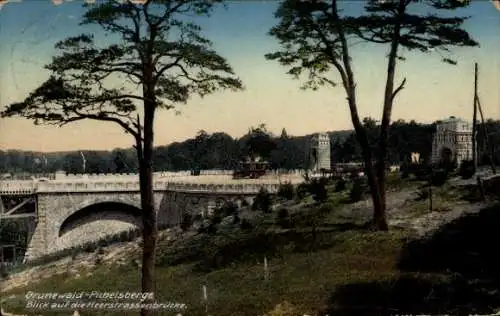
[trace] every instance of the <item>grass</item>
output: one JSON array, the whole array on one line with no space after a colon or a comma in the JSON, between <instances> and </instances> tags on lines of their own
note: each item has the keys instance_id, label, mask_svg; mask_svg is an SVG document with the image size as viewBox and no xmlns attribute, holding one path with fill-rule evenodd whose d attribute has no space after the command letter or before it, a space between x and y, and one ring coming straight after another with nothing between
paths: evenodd
<instances>
[{"instance_id":1,"label":"grass","mask_svg":"<svg viewBox=\"0 0 500 316\"><path fill-rule=\"evenodd\" d=\"M208 285L209 309L217 315L260 315L286 300L293 303L296 312L301 314L317 312L318 308L324 305L333 289L340 285L377 279L384 280L398 275L396 269L398 253L403 244L404 233L395 231L388 234L363 231L332 231L319 233L313 242L309 232L268 233L254 232L250 234L236 233L232 235L220 236L211 240L199 237L190 241L182 251L171 248L161 249L159 256L159 265L156 270L157 302L179 302L189 305L188 315L205 315L205 306L200 299L202 285ZM140 284L138 268L131 266L111 267L102 266L96 270L92 276L75 279L67 275L55 276L24 288L15 290L7 294L22 294L29 290L39 292L44 292L103 291L139 291ZM3 306L6 310L14 312L24 312L25 301L17 299L9 301ZM270 280L264 280L263 261L264 255L268 257L270 270ZM119 315L124 313L99 312L92 315ZM43 315L63 315L64 312L48 312ZM309 250L314 242L315 250ZM192 255L199 252L198 257Z\"/></svg>"}]
</instances>

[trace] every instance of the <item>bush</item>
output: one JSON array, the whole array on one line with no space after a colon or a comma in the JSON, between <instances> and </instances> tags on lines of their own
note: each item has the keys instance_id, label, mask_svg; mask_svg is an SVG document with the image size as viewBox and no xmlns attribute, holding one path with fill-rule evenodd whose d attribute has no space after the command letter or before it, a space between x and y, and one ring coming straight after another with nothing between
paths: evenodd
<instances>
[{"instance_id":1,"label":"bush","mask_svg":"<svg viewBox=\"0 0 500 316\"><path fill-rule=\"evenodd\" d=\"M278 219L283 219L289 217L289 213L287 209L286 208L282 208L278 211L277 216Z\"/></svg>"},{"instance_id":2,"label":"bush","mask_svg":"<svg viewBox=\"0 0 500 316\"><path fill-rule=\"evenodd\" d=\"M441 186L445 184L448 177L448 171L447 173L446 169L440 169L432 172L430 181L432 186Z\"/></svg>"},{"instance_id":3,"label":"bush","mask_svg":"<svg viewBox=\"0 0 500 316\"><path fill-rule=\"evenodd\" d=\"M282 208L277 212L276 222L280 227L285 229L290 228L292 227L291 218L288 210L284 208Z\"/></svg>"},{"instance_id":4,"label":"bush","mask_svg":"<svg viewBox=\"0 0 500 316\"><path fill-rule=\"evenodd\" d=\"M189 229L192 225L193 223L193 219L192 215L188 213L184 213L183 216L182 220L181 225L180 224L182 230L185 231Z\"/></svg>"},{"instance_id":5,"label":"bush","mask_svg":"<svg viewBox=\"0 0 500 316\"><path fill-rule=\"evenodd\" d=\"M310 190L309 189L309 184L307 183L301 183L297 186L296 191L296 196L300 199L302 199L306 197Z\"/></svg>"},{"instance_id":6,"label":"bush","mask_svg":"<svg viewBox=\"0 0 500 316\"><path fill-rule=\"evenodd\" d=\"M253 210L259 210L265 212L263 213L268 213L271 211L272 199L272 198L268 191L263 186L259 191L257 195L254 200L252 207Z\"/></svg>"},{"instance_id":7,"label":"bush","mask_svg":"<svg viewBox=\"0 0 500 316\"><path fill-rule=\"evenodd\" d=\"M459 175L460 175L462 179L469 179L473 177L475 173L475 167L473 161L468 160L462 162L459 169Z\"/></svg>"},{"instance_id":8,"label":"bush","mask_svg":"<svg viewBox=\"0 0 500 316\"><path fill-rule=\"evenodd\" d=\"M91 253L95 251L97 247L92 243L89 243L85 245L84 251L88 253Z\"/></svg>"},{"instance_id":9,"label":"bush","mask_svg":"<svg viewBox=\"0 0 500 316\"><path fill-rule=\"evenodd\" d=\"M99 240L95 243L97 243L97 247L105 247L107 246L107 242L105 238Z\"/></svg>"},{"instance_id":10,"label":"bush","mask_svg":"<svg viewBox=\"0 0 500 316\"><path fill-rule=\"evenodd\" d=\"M217 224L213 222L212 223L211 222L207 228L206 232L209 234L216 234L217 230Z\"/></svg>"},{"instance_id":11,"label":"bush","mask_svg":"<svg viewBox=\"0 0 500 316\"><path fill-rule=\"evenodd\" d=\"M240 222L240 218L238 214L237 213L233 215L233 224L238 224Z\"/></svg>"},{"instance_id":12,"label":"bush","mask_svg":"<svg viewBox=\"0 0 500 316\"><path fill-rule=\"evenodd\" d=\"M282 184L279 187L277 194L278 196L287 200L291 200L294 198L295 194L294 186L293 186L291 182L286 182Z\"/></svg>"},{"instance_id":13,"label":"bush","mask_svg":"<svg viewBox=\"0 0 500 316\"><path fill-rule=\"evenodd\" d=\"M203 220L203 216L200 214L198 214L193 217L193 222L198 222L202 220Z\"/></svg>"},{"instance_id":14,"label":"bush","mask_svg":"<svg viewBox=\"0 0 500 316\"><path fill-rule=\"evenodd\" d=\"M428 188L424 188L420 190L419 189L418 194L417 192L418 196L416 199L417 201L421 201L425 200L429 198L429 192Z\"/></svg>"},{"instance_id":15,"label":"bush","mask_svg":"<svg viewBox=\"0 0 500 316\"><path fill-rule=\"evenodd\" d=\"M210 223L216 225L220 224L222 222L222 218L219 214L215 214L210 220Z\"/></svg>"},{"instance_id":16,"label":"bush","mask_svg":"<svg viewBox=\"0 0 500 316\"><path fill-rule=\"evenodd\" d=\"M349 194L351 202L357 202L363 199L364 193L364 187L362 179L356 179L354 182Z\"/></svg>"},{"instance_id":17,"label":"bush","mask_svg":"<svg viewBox=\"0 0 500 316\"><path fill-rule=\"evenodd\" d=\"M249 231L253 229L254 228L252 224L246 219L243 219L240 223L240 229L244 231Z\"/></svg>"},{"instance_id":18,"label":"bush","mask_svg":"<svg viewBox=\"0 0 500 316\"><path fill-rule=\"evenodd\" d=\"M97 254L101 255L105 254L104 248L102 247L98 247L97 250Z\"/></svg>"},{"instance_id":19,"label":"bush","mask_svg":"<svg viewBox=\"0 0 500 316\"><path fill-rule=\"evenodd\" d=\"M345 180L343 179L341 179L337 181L334 191L337 192L341 192L345 190L346 188L346 184L347 184Z\"/></svg>"},{"instance_id":20,"label":"bush","mask_svg":"<svg viewBox=\"0 0 500 316\"><path fill-rule=\"evenodd\" d=\"M228 201L224 203L222 207L215 211L219 214L223 217L231 216L237 213L238 211L238 207L236 203L232 201Z\"/></svg>"},{"instance_id":21,"label":"bush","mask_svg":"<svg viewBox=\"0 0 500 316\"><path fill-rule=\"evenodd\" d=\"M207 227L206 229L205 224L201 224L197 231L198 233L203 234L201 233L206 233L207 231Z\"/></svg>"},{"instance_id":22,"label":"bush","mask_svg":"<svg viewBox=\"0 0 500 316\"><path fill-rule=\"evenodd\" d=\"M310 187L309 185L310 192L313 196L313 199L317 202L322 202L326 200L327 198L327 191L326 187L328 180L323 177L319 179L313 179L311 182Z\"/></svg>"},{"instance_id":23,"label":"bush","mask_svg":"<svg viewBox=\"0 0 500 316\"><path fill-rule=\"evenodd\" d=\"M325 215L329 213L334 210L337 206L336 204L332 203L326 203L324 204L323 204L319 207L318 212L319 215Z\"/></svg>"}]
</instances>

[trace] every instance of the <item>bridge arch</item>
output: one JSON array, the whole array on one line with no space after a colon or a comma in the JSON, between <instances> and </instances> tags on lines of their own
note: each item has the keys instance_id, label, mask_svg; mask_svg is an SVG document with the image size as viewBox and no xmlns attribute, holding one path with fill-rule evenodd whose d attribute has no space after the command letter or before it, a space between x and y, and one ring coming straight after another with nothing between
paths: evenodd
<instances>
[{"instance_id":1,"label":"bridge arch","mask_svg":"<svg viewBox=\"0 0 500 316\"><path fill-rule=\"evenodd\" d=\"M61 223L58 230L58 237L62 237L77 227L87 224L109 220L122 222L128 224L131 226L139 226L141 222L140 219L142 212L140 208L134 203L119 201L96 201L92 203L83 203L74 207L74 211L69 214Z\"/></svg>"}]
</instances>

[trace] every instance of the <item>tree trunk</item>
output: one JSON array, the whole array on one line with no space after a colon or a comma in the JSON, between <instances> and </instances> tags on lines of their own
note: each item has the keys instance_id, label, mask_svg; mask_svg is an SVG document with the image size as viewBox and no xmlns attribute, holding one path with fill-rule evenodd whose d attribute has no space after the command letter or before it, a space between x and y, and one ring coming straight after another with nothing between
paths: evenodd
<instances>
[{"instance_id":1,"label":"tree trunk","mask_svg":"<svg viewBox=\"0 0 500 316\"><path fill-rule=\"evenodd\" d=\"M341 69L342 67L333 55L332 60L339 71L341 75L343 84L346 92L352 122L354 126L357 138L362 150L362 154L365 164L365 170L370 188L374 210L373 222L379 230L387 230L387 224L385 218L385 199L382 198L376 175L376 172L372 162L372 152L366 131L359 118L356 99L356 86L354 78L354 74L350 62L350 55L346 37L341 23L338 23L337 28L342 48L342 62L344 66L344 70ZM332 13L335 18L339 20L337 5L337 0L332 0Z\"/></svg>"},{"instance_id":2,"label":"tree trunk","mask_svg":"<svg viewBox=\"0 0 500 316\"><path fill-rule=\"evenodd\" d=\"M154 205L152 160L153 156L153 127L154 107L148 108L146 106L144 121L144 137L143 158L140 164L140 176L141 204L143 216L143 246L142 269L142 293L149 293L154 292L154 277L156 250L156 244L158 231L157 228L157 216ZM141 310L141 316L147 316L153 314L151 310Z\"/></svg>"},{"instance_id":3,"label":"tree trunk","mask_svg":"<svg viewBox=\"0 0 500 316\"><path fill-rule=\"evenodd\" d=\"M157 215L154 204L153 181L153 171L152 167L154 134L154 119L156 104L156 99L154 94L153 67L151 58L147 58L145 61L144 73L143 96L145 98L144 105L144 112L142 160L140 163L140 181L141 201L143 224L143 244L142 267L142 293L154 293L155 287L154 276L156 252L156 245L158 232L157 223ZM141 316L149 316L153 315L153 310L145 309L141 309ZM146 55L151 57L151 54Z\"/></svg>"},{"instance_id":4,"label":"tree trunk","mask_svg":"<svg viewBox=\"0 0 500 316\"><path fill-rule=\"evenodd\" d=\"M357 139L360 145L365 166L365 172L368 179L368 183L373 204L374 211L373 214L373 225L379 230L388 230L385 218L385 200L382 200L382 197L380 193L379 183L376 176L376 171L373 165L372 158L372 151L366 130L360 120L355 99L355 86L351 78L350 88L346 89L349 96L348 101L352 122L354 127Z\"/></svg>"},{"instance_id":5,"label":"tree trunk","mask_svg":"<svg viewBox=\"0 0 500 316\"><path fill-rule=\"evenodd\" d=\"M364 128L359 120L358 116L351 113L353 117L353 122L355 129L357 138L362 150L362 154L365 166L365 172L368 179L368 183L373 204L374 211L373 214L373 225L379 230L388 230L388 228L385 216L385 196L381 194L381 189L377 180L376 171L372 161L372 153L365 128ZM354 118L355 116L357 118L356 123Z\"/></svg>"},{"instance_id":6,"label":"tree trunk","mask_svg":"<svg viewBox=\"0 0 500 316\"><path fill-rule=\"evenodd\" d=\"M391 118L393 104L393 100L396 94L404 85L404 81L399 89L394 91L394 81L397 55L400 38L401 23L401 19L406 9L405 0L400 0L398 10L398 21L395 26L394 33L390 48L388 60L386 84L384 95L384 101L379 140L379 150L376 168L376 172L380 196L380 204L379 211L374 213L374 220L377 224L377 228L380 230L388 230L388 227L386 217L386 167L388 140L388 134Z\"/></svg>"}]
</instances>

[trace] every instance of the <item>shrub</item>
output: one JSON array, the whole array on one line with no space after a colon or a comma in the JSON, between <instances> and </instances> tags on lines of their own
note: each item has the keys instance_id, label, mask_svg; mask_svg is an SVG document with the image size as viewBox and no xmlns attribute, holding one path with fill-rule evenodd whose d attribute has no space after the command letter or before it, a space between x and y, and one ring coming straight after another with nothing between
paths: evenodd
<instances>
[{"instance_id":1,"label":"shrub","mask_svg":"<svg viewBox=\"0 0 500 316\"><path fill-rule=\"evenodd\" d=\"M4 264L0 262L0 278L3 279L7 279L9 275L7 269L6 265L4 265Z\"/></svg>"},{"instance_id":2,"label":"shrub","mask_svg":"<svg viewBox=\"0 0 500 316\"><path fill-rule=\"evenodd\" d=\"M322 202L326 200L327 198L327 191L326 187L328 180L323 177L319 179L313 179L311 182L310 187L309 185L310 192L313 196L313 199L317 202Z\"/></svg>"},{"instance_id":3,"label":"shrub","mask_svg":"<svg viewBox=\"0 0 500 316\"><path fill-rule=\"evenodd\" d=\"M128 235L128 231L122 231L120 234L119 240L122 242L123 242L127 241Z\"/></svg>"},{"instance_id":4,"label":"shrub","mask_svg":"<svg viewBox=\"0 0 500 316\"><path fill-rule=\"evenodd\" d=\"M345 190L346 188L346 181L343 179L341 179L337 181L334 191L337 192L341 192Z\"/></svg>"},{"instance_id":5,"label":"shrub","mask_svg":"<svg viewBox=\"0 0 500 316\"><path fill-rule=\"evenodd\" d=\"M448 173L446 169L439 169L432 172L430 181L432 186L441 186L445 184L448 177Z\"/></svg>"},{"instance_id":6,"label":"shrub","mask_svg":"<svg viewBox=\"0 0 500 316\"><path fill-rule=\"evenodd\" d=\"M272 199L272 198L268 191L263 186L259 191L257 195L254 200L252 207L253 210L260 210L264 212L264 213L268 213L271 211Z\"/></svg>"},{"instance_id":7,"label":"shrub","mask_svg":"<svg viewBox=\"0 0 500 316\"><path fill-rule=\"evenodd\" d=\"M279 187L277 194L278 196L287 200L291 200L294 198L295 194L294 186L293 186L291 182L286 182L282 184Z\"/></svg>"},{"instance_id":8,"label":"shrub","mask_svg":"<svg viewBox=\"0 0 500 316\"><path fill-rule=\"evenodd\" d=\"M473 161L468 160L462 162L459 169L459 172L458 172L462 179L469 179L473 177L475 173L475 167Z\"/></svg>"},{"instance_id":9,"label":"shrub","mask_svg":"<svg viewBox=\"0 0 500 316\"><path fill-rule=\"evenodd\" d=\"M238 212L238 207L236 203L232 201L228 201L224 203L222 207L215 211L217 213L224 217L231 216Z\"/></svg>"},{"instance_id":10,"label":"shrub","mask_svg":"<svg viewBox=\"0 0 500 316\"><path fill-rule=\"evenodd\" d=\"M301 183L297 186L296 191L296 196L300 199L302 199L306 197L309 192L309 184L307 183Z\"/></svg>"},{"instance_id":11,"label":"shrub","mask_svg":"<svg viewBox=\"0 0 500 316\"><path fill-rule=\"evenodd\" d=\"M291 228L291 220L288 209L282 208L277 212L276 222L280 227L285 229L290 228Z\"/></svg>"},{"instance_id":12,"label":"shrub","mask_svg":"<svg viewBox=\"0 0 500 316\"><path fill-rule=\"evenodd\" d=\"M185 231L189 229L192 226L193 222L193 217L192 215L188 213L184 213L183 216L182 220L181 225L180 224L182 230Z\"/></svg>"},{"instance_id":13,"label":"shrub","mask_svg":"<svg viewBox=\"0 0 500 316\"><path fill-rule=\"evenodd\" d=\"M216 234L217 230L217 224L213 222L209 224L206 230L207 233L210 234Z\"/></svg>"},{"instance_id":14,"label":"shrub","mask_svg":"<svg viewBox=\"0 0 500 316\"><path fill-rule=\"evenodd\" d=\"M233 224L238 224L240 222L240 218L238 214L237 213L233 215Z\"/></svg>"},{"instance_id":15,"label":"shrub","mask_svg":"<svg viewBox=\"0 0 500 316\"><path fill-rule=\"evenodd\" d=\"M319 207L318 212L319 215L324 215L329 213L335 209L336 205L337 204L331 203L326 203L324 204L323 204Z\"/></svg>"},{"instance_id":16,"label":"shrub","mask_svg":"<svg viewBox=\"0 0 500 316\"><path fill-rule=\"evenodd\" d=\"M417 192L418 196L416 199L417 201L421 201L425 200L429 198L429 192L428 188L424 188L420 190L419 189L418 194Z\"/></svg>"},{"instance_id":17,"label":"shrub","mask_svg":"<svg viewBox=\"0 0 500 316\"><path fill-rule=\"evenodd\" d=\"M96 250L96 246L93 243L89 243L84 246L84 250L85 252L90 253L94 252Z\"/></svg>"},{"instance_id":18,"label":"shrub","mask_svg":"<svg viewBox=\"0 0 500 316\"><path fill-rule=\"evenodd\" d=\"M197 232L201 234L202 233L206 233L207 231L207 227L206 229L205 224L201 224L197 231Z\"/></svg>"},{"instance_id":19,"label":"shrub","mask_svg":"<svg viewBox=\"0 0 500 316\"><path fill-rule=\"evenodd\" d=\"M97 250L97 254L101 255L105 254L104 248L102 247L98 247Z\"/></svg>"},{"instance_id":20,"label":"shrub","mask_svg":"<svg viewBox=\"0 0 500 316\"><path fill-rule=\"evenodd\" d=\"M289 215L289 213L287 209L286 208L282 208L278 211L277 216L278 219L283 219L288 217Z\"/></svg>"},{"instance_id":21,"label":"shrub","mask_svg":"<svg viewBox=\"0 0 500 316\"><path fill-rule=\"evenodd\" d=\"M243 219L240 223L240 229L244 231L249 231L253 229L254 228L252 224L246 219Z\"/></svg>"},{"instance_id":22,"label":"shrub","mask_svg":"<svg viewBox=\"0 0 500 316\"><path fill-rule=\"evenodd\" d=\"M106 247L108 243L106 239L104 238L102 239L101 239L97 241L97 245L99 248Z\"/></svg>"},{"instance_id":23,"label":"shrub","mask_svg":"<svg viewBox=\"0 0 500 316\"><path fill-rule=\"evenodd\" d=\"M362 179L356 179L354 182L349 195L351 202L356 202L361 201L364 195L364 188Z\"/></svg>"}]
</instances>

